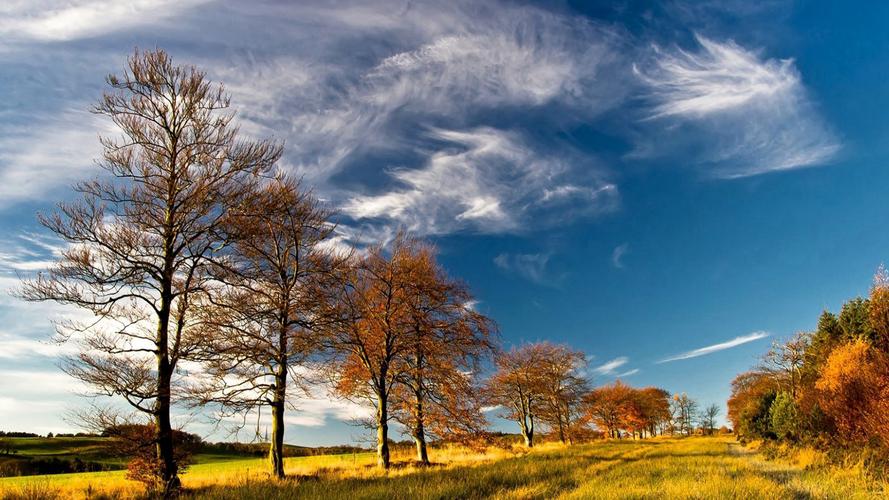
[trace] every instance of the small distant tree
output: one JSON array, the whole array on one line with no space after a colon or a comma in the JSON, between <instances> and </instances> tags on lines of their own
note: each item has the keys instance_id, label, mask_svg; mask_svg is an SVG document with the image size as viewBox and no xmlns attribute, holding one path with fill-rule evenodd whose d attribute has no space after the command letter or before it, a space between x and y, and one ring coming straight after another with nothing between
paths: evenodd
<instances>
[{"instance_id":1,"label":"small distant tree","mask_svg":"<svg viewBox=\"0 0 889 500\"><path fill-rule=\"evenodd\" d=\"M79 307L95 316L86 322L68 322L58 325L61 340L76 338L83 349L64 366L68 373L94 387L99 394L120 397L153 420L157 470L167 495L179 488L178 469L170 420L175 374L180 361L192 352L193 305L206 288L206 267L226 246L219 230L229 208L251 190L259 175L269 171L282 153L279 145L240 140L223 86L208 82L204 73L190 66L175 66L165 51L135 52L122 75L107 77L110 88L93 111L111 119L123 135L101 139L105 177L75 185L81 200L60 204L57 213L40 216L40 222L68 245L53 268L24 283L21 295L30 301L54 301Z\"/></svg>"},{"instance_id":2,"label":"small distant tree","mask_svg":"<svg viewBox=\"0 0 889 500\"><path fill-rule=\"evenodd\" d=\"M701 413L701 421L700 423L701 427L706 434L713 434L714 430L716 427L716 419L721 411L719 406L715 404L711 404L704 409Z\"/></svg>"},{"instance_id":3,"label":"small distant tree","mask_svg":"<svg viewBox=\"0 0 889 500\"><path fill-rule=\"evenodd\" d=\"M547 403L546 397L548 390L543 373L551 345L547 343L532 343L513 348L499 355L496 360L496 370L486 384L486 392L488 400L491 404L502 406L504 410L503 416L518 423L526 447L533 447L537 423Z\"/></svg>"},{"instance_id":4,"label":"small distant tree","mask_svg":"<svg viewBox=\"0 0 889 500\"><path fill-rule=\"evenodd\" d=\"M691 435L694 429L694 424L697 419L698 403L683 392L682 394L674 394L672 402L673 413L675 422L675 426L678 432L685 435Z\"/></svg>"}]
</instances>

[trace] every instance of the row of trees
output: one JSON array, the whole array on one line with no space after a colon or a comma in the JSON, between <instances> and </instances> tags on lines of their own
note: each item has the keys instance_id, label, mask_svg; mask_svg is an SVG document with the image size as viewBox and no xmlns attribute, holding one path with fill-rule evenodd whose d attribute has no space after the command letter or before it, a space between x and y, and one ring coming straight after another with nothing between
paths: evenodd
<instances>
[{"instance_id":1,"label":"row of trees","mask_svg":"<svg viewBox=\"0 0 889 500\"><path fill-rule=\"evenodd\" d=\"M102 139L104 176L74 186L80 199L60 204L57 212L40 216L40 222L67 244L54 268L24 282L20 295L27 300L60 302L87 310L89 318L59 323L60 340L78 342L80 353L65 363L66 371L105 395L122 397L141 417L134 420L104 407L85 417L96 428L130 428L147 418L153 431L147 443L156 452L143 465L168 493L178 489L179 456L170 411L174 402L216 406L224 414L271 413L272 432L269 456L274 475L283 477L284 411L295 395L325 377L340 395L370 401L376 409L380 466L389 467L388 424L394 418L410 428L424 462L426 436L472 427L480 411L469 402L479 361L493 353L495 327L489 319L471 309L473 300L465 285L449 278L435 261L433 248L401 234L389 248L373 247L361 253L336 250L331 212L293 179L275 170L283 148L270 141L248 141L239 136L224 88L208 81L204 73L192 67L175 66L165 52L157 50L131 56L122 75L106 78L110 87L94 111L110 118L122 135Z\"/></svg>"},{"instance_id":2,"label":"row of trees","mask_svg":"<svg viewBox=\"0 0 889 500\"><path fill-rule=\"evenodd\" d=\"M581 374L586 365L584 354L567 346L541 342L521 346L499 355L496 360L496 371L487 382L485 396L487 403L504 407L503 416L517 422L526 446L533 446L536 427L540 423L555 434L561 442L570 444L575 439L588 437L593 426L607 437L618 438L625 434L641 438L662 434L691 435L697 427L712 434L720 408L714 404L699 413L697 402L684 393L672 395L664 389L653 387L633 388L617 380L613 384L591 389L588 380Z\"/></svg>"},{"instance_id":3,"label":"row of trees","mask_svg":"<svg viewBox=\"0 0 889 500\"><path fill-rule=\"evenodd\" d=\"M855 298L845 303L837 315L826 310L821 314L815 332L799 332L791 338L774 344L755 369L738 375L733 382L728 415L741 437L765 438L830 446L871 445L884 448L889 447L889 353L889 277L882 265L876 274L868 298Z\"/></svg>"},{"instance_id":4,"label":"row of trees","mask_svg":"<svg viewBox=\"0 0 889 500\"><path fill-rule=\"evenodd\" d=\"M224 89L193 67L175 66L163 50L134 54L122 75L106 78L110 87L94 111L110 118L122 135L102 139L104 175L74 187L80 197L39 220L66 244L55 267L22 284L21 297L34 301L55 301L87 310L89 318L58 323L60 340L78 342L79 353L64 364L66 372L92 386L98 394L123 398L135 412L136 419L104 407L84 417L96 428L135 430L138 468L133 474L174 494L183 457L182 433L173 429L170 410L175 403L214 408L219 416L271 415L269 459L273 475L283 477L284 414L298 397L324 381L339 396L366 403L375 411L370 425L376 429L379 466L389 467L389 424L395 420L416 442L418 461L428 462L428 439L463 439L479 435L486 425L483 405L502 405L519 424L527 445L532 447L537 421L568 443L593 421L614 436L619 427L642 437L688 417L675 418L666 392L659 389L633 390L621 384L591 391L583 374L584 355L564 346L538 342L499 354L495 323L472 308L474 300L466 285L449 277L436 261L432 246L401 233L388 246L344 251L335 244L333 213L295 180L275 169L283 148L274 142L245 140L238 134ZM614 403L619 420L599 420L599 406ZM480 381L481 366L495 358L497 371L485 384ZM690 424L679 424L680 432L689 432Z\"/></svg>"}]
</instances>

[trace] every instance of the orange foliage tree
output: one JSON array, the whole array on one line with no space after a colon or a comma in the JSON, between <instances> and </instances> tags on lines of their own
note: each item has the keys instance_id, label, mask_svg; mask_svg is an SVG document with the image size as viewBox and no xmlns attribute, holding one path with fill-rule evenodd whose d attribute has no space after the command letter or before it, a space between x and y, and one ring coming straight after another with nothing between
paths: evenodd
<instances>
[{"instance_id":1,"label":"orange foliage tree","mask_svg":"<svg viewBox=\"0 0 889 500\"><path fill-rule=\"evenodd\" d=\"M429 464L426 441L428 434L437 438L446 438L465 442L479 435L487 424L482 411L476 379L481 361L493 354L495 348L492 336L497 329L492 320L472 309L474 298L463 283L450 279L435 259L434 250L430 245L413 241L405 255L405 271L409 273L407 296L408 348L399 359L402 366L394 396L393 417L408 430L416 445L418 462Z\"/></svg>"},{"instance_id":2,"label":"orange foliage tree","mask_svg":"<svg viewBox=\"0 0 889 500\"><path fill-rule=\"evenodd\" d=\"M865 442L872 437L882 440L885 445L889 443L889 397L889 357L876 349L863 339L859 339L834 349L823 369L820 378L816 384L816 388L819 392L819 403L832 418L839 434L844 440L856 442Z\"/></svg>"}]
</instances>

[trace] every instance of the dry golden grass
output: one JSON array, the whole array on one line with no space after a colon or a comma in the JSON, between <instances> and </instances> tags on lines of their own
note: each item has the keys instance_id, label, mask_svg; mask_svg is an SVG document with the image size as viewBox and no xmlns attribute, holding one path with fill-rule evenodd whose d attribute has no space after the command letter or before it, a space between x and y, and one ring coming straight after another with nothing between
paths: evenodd
<instances>
[{"instance_id":1,"label":"dry golden grass","mask_svg":"<svg viewBox=\"0 0 889 500\"><path fill-rule=\"evenodd\" d=\"M285 461L289 479L283 482L269 481L263 459L197 465L182 476L187 496L194 498L225 499L258 498L266 500L280 498L503 498L507 499L556 498L653 498L776 498L780 499L819 498L881 498L889 492L885 484L869 481L859 468L836 469L823 466L823 457L811 450L801 450L790 460L766 460L760 453L742 447L727 437L680 439L663 438L641 441L608 441L569 447L547 443L527 452L519 446L509 450L493 448L481 453L458 447L431 450L430 459L436 464L430 467L415 467L409 449L394 453L395 466L388 473L376 469L373 453L331 456L292 458ZM23 478L0 480L0 490L14 497L37 498L130 498L139 496L139 487L125 480L122 473L97 473L27 479Z\"/></svg>"}]
</instances>

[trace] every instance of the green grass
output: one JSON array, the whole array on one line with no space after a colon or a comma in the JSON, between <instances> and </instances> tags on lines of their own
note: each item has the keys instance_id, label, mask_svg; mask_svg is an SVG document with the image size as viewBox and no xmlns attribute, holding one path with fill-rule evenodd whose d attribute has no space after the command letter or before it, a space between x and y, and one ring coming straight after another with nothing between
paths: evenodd
<instances>
[{"instance_id":1,"label":"green grass","mask_svg":"<svg viewBox=\"0 0 889 500\"><path fill-rule=\"evenodd\" d=\"M357 499L400 498L436 499L447 498L561 498L565 499L664 498L707 499L713 498L780 499L832 498L847 500L885 497L889 492L883 484L869 482L860 471L823 468L804 469L781 461L769 461L757 453L746 450L729 438L660 439L641 441L608 441L569 447L545 446L526 454L499 453L509 457L496 460L461 460L448 452L433 450L432 459L439 462L457 461L427 468L401 467L383 475L372 466L374 457L370 453L347 455L289 458L286 465L291 478L281 483L263 479L266 464L262 458L194 465L182 478L189 498L216 499L353 498ZM67 479L51 475L40 480L44 483L27 483L28 478L0 479L0 489L15 492L15 488L38 488L21 492L56 491L64 484L69 497L85 496L84 491L100 491L99 485L113 486L123 479L121 473L71 474ZM118 498L135 493L131 489L117 493ZM100 481L84 483L93 478Z\"/></svg>"}]
</instances>

